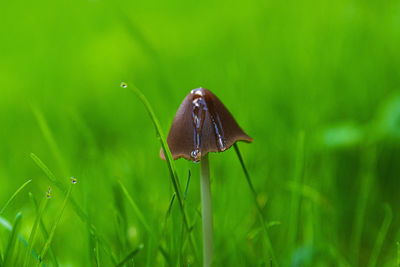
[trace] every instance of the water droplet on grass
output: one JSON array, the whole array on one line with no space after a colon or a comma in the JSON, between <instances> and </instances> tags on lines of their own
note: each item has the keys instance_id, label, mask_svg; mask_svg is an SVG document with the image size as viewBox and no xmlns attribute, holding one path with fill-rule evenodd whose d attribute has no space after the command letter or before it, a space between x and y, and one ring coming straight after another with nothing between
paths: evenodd
<instances>
[{"instance_id":1,"label":"water droplet on grass","mask_svg":"<svg viewBox=\"0 0 400 267\"><path fill-rule=\"evenodd\" d=\"M71 182L72 184L76 184L77 183L77 179L75 177L71 177Z\"/></svg>"},{"instance_id":2,"label":"water droplet on grass","mask_svg":"<svg viewBox=\"0 0 400 267\"><path fill-rule=\"evenodd\" d=\"M46 193L46 197L49 198L51 198L51 188L50 186Z\"/></svg>"},{"instance_id":3,"label":"water droplet on grass","mask_svg":"<svg viewBox=\"0 0 400 267\"><path fill-rule=\"evenodd\" d=\"M122 82L120 86L122 87L120 88L127 88L127 86L128 86L126 82Z\"/></svg>"}]
</instances>

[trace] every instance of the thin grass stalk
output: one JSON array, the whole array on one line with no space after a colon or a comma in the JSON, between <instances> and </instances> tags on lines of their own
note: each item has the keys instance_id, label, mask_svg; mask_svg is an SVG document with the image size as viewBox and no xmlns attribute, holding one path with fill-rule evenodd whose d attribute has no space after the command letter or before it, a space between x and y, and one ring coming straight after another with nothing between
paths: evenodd
<instances>
[{"instance_id":1,"label":"thin grass stalk","mask_svg":"<svg viewBox=\"0 0 400 267\"><path fill-rule=\"evenodd\" d=\"M380 253L382 248L383 243L385 239L390 225L392 221L393 216L391 207L387 204L385 204L384 207L385 212L385 216L379 231L373 250L372 249L370 260L368 264L368 267L375 267Z\"/></svg>"},{"instance_id":2,"label":"thin grass stalk","mask_svg":"<svg viewBox=\"0 0 400 267\"><path fill-rule=\"evenodd\" d=\"M364 225L364 218L366 210L367 204L371 189L374 179L376 164L376 145L366 144L366 150L363 155L362 162L362 166L364 170L360 178L362 181L358 199L356 209L357 210L355 220L354 218L352 233L350 242L351 254L353 255L352 262L356 267L359 262L359 254L362 232Z\"/></svg>"},{"instance_id":3,"label":"thin grass stalk","mask_svg":"<svg viewBox=\"0 0 400 267\"><path fill-rule=\"evenodd\" d=\"M44 259L45 256L50 246L54 236L55 232L56 229L60 221L65 209L67 203L70 197L74 183L71 183L65 197L59 213L56 219L53 224L49 234L49 236L44 245L40 254L39 259L36 266L38 267Z\"/></svg>"},{"instance_id":4,"label":"thin grass stalk","mask_svg":"<svg viewBox=\"0 0 400 267\"><path fill-rule=\"evenodd\" d=\"M14 250L14 246L16 239L18 230L21 222L21 218L22 218L20 211L16 216L14 220L14 225L13 223L11 234L9 238L8 244L4 255L4 260L2 266L3 267L12 266L11 263Z\"/></svg>"},{"instance_id":5,"label":"thin grass stalk","mask_svg":"<svg viewBox=\"0 0 400 267\"><path fill-rule=\"evenodd\" d=\"M45 240L48 238L48 232L43 222L43 220L41 217L40 222L40 226L43 236ZM49 253L55 267L58 267L59 265L57 259L56 259L54 251L52 247L50 247L50 249ZM32 193L29 193L29 196L35 208L37 214L39 214L39 208L38 204L36 200L33 196ZM35 256L35 260L39 259L38 258L37 254L34 254ZM31 254L33 254L33 251L32 249Z\"/></svg>"},{"instance_id":6,"label":"thin grass stalk","mask_svg":"<svg viewBox=\"0 0 400 267\"><path fill-rule=\"evenodd\" d=\"M129 203L132 207L136 215L139 220L150 234L152 234L151 228L150 227L146 221L143 214L138 207L134 200L131 196L126 188L121 181L118 181L119 184L125 196L128 200Z\"/></svg>"},{"instance_id":7,"label":"thin grass stalk","mask_svg":"<svg viewBox=\"0 0 400 267\"><path fill-rule=\"evenodd\" d=\"M7 201L3 206L0 211L0 215L2 214L9 205L16 197L22 190L24 188L32 181L31 179L27 181L19 187Z\"/></svg>"},{"instance_id":8,"label":"thin grass stalk","mask_svg":"<svg viewBox=\"0 0 400 267\"><path fill-rule=\"evenodd\" d=\"M0 216L0 226L4 227L4 228L10 232L12 232L13 228L10 222L8 221L4 218ZM26 248L28 245L28 243L21 234L18 234L18 239ZM38 260L38 253L35 252L33 248L31 251L31 253L35 259L36 260ZM0 266L2 266L1 264Z\"/></svg>"},{"instance_id":9,"label":"thin grass stalk","mask_svg":"<svg viewBox=\"0 0 400 267\"><path fill-rule=\"evenodd\" d=\"M37 215L33 225L32 228L28 241L28 247L26 251L23 265L24 267L28 266L30 258L29 256L35 241L38 227L39 227L41 220L48 203L49 198L46 194L41 201L39 208L37 212Z\"/></svg>"},{"instance_id":10,"label":"thin grass stalk","mask_svg":"<svg viewBox=\"0 0 400 267\"><path fill-rule=\"evenodd\" d=\"M144 105L152 121L160 141L166 160L171 179L176 195L183 218L184 223L187 230L189 234L190 243L195 254L196 258L198 258L197 252L197 248L191 229L191 225L188 217L185 210L184 206L183 199L178 177L173 159L167 143L160 125L156 116L150 104L147 99L139 89L132 84L132 86L129 86L130 90L137 96ZM129 87L125 82L120 85L124 88Z\"/></svg>"},{"instance_id":11,"label":"thin grass stalk","mask_svg":"<svg viewBox=\"0 0 400 267\"><path fill-rule=\"evenodd\" d=\"M115 266L117 267L121 267L130 260L139 252L143 249L144 245L142 244L139 245L139 246L132 251L120 262Z\"/></svg>"},{"instance_id":12,"label":"thin grass stalk","mask_svg":"<svg viewBox=\"0 0 400 267\"><path fill-rule=\"evenodd\" d=\"M292 254L296 246L296 242L299 222L298 217L300 208L300 204L301 194L293 189L292 194L290 212L290 218L288 234L288 238L290 247L289 250ZM297 147L295 171L293 181L293 186L300 188L300 186L304 171L304 132L300 132L299 134Z\"/></svg>"},{"instance_id":13,"label":"thin grass stalk","mask_svg":"<svg viewBox=\"0 0 400 267\"><path fill-rule=\"evenodd\" d=\"M235 142L234 147L237 155L241 165L251 192L257 209L259 219L262 226L265 238L266 245L273 262L275 263L275 266L279 266L279 264L277 260L272 246L267 228L262 212L262 210L257 200L257 194L252 183L248 172L241 154L237 144Z\"/></svg>"},{"instance_id":14,"label":"thin grass stalk","mask_svg":"<svg viewBox=\"0 0 400 267\"><path fill-rule=\"evenodd\" d=\"M94 224L91 223L88 216L79 206L73 198L71 198L70 201L74 211L83 222L89 224L90 232L94 235L101 245L104 251L110 256L113 263L117 264L118 261L116 256L112 250L110 245L108 243L100 234ZM65 195L66 189L64 185L49 169L43 162L40 158L38 158L35 154L31 153L30 155L32 159L37 165L46 175L49 180L55 184L57 188L59 188Z\"/></svg>"}]
</instances>

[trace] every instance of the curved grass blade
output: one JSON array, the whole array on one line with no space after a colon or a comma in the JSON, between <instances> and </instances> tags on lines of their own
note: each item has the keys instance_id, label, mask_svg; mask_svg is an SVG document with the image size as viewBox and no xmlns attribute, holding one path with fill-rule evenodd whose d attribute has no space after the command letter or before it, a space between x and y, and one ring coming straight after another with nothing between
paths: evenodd
<instances>
[{"instance_id":1,"label":"curved grass blade","mask_svg":"<svg viewBox=\"0 0 400 267\"><path fill-rule=\"evenodd\" d=\"M373 249L371 255L370 260L368 266L371 267L376 266L377 261L384 241L386 237L389 227L391 223L392 219L393 216L391 207L387 204L386 203L384 207L385 211L385 216L383 221L379 232Z\"/></svg>"},{"instance_id":2,"label":"curved grass blade","mask_svg":"<svg viewBox=\"0 0 400 267\"><path fill-rule=\"evenodd\" d=\"M2 264L3 267L12 266L11 263L12 257L14 250L14 246L16 239L18 230L20 225L21 219L22 218L20 211L16 216L14 220L14 223L12 228L7 247L5 252L3 266Z\"/></svg>"},{"instance_id":3,"label":"curved grass blade","mask_svg":"<svg viewBox=\"0 0 400 267\"><path fill-rule=\"evenodd\" d=\"M0 225L4 227L7 230L11 232L13 228L10 222L8 221L4 218L0 216ZM18 239L26 248L28 245L28 243L21 234L18 234ZM32 248L31 253L35 259L36 260L38 260L38 255ZM2 266L1 264L0 266ZM44 264L43 266L45 266Z\"/></svg>"},{"instance_id":4,"label":"curved grass blade","mask_svg":"<svg viewBox=\"0 0 400 267\"><path fill-rule=\"evenodd\" d=\"M80 218L84 222L88 224L91 232L96 238L102 246L104 251L110 256L114 264L118 263L117 262L117 258L107 241L99 234L96 227L90 222L89 218L85 212L78 205L72 197L70 201L74 211ZM46 175L48 179L56 185L61 191L65 193L67 191L63 183L56 178L56 177L43 162L43 161L38 158L34 153L29 154L33 160L38 166Z\"/></svg>"},{"instance_id":5,"label":"curved grass blade","mask_svg":"<svg viewBox=\"0 0 400 267\"><path fill-rule=\"evenodd\" d=\"M46 140L50 147L51 151L56 159L60 167L64 174L67 173L67 169L66 164L63 158L59 148L56 142L49 126L43 114L38 107L37 107L33 105L31 107L35 117L44 136Z\"/></svg>"},{"instance_id":6,"label":"curved grass blade","mask_svg":"<svg viewBox=\"0 0 400 267\"><path fill-rule=\"evenodd\" d=\"M397 266L400 267L400 242L397 242Z\"/></svg>"},{"instance_id":7,"label":"curved grass blade","mask_svg":"<svg viewBox=\"0 0 400 267\"><path fill-rule=\"evenodd\" d=\"M141 244L131 252L120 262L115 266L118 267L124 266L124 264L128 262L130 260L139 252L143 249L144 245L142 244Z\"/></svg>"},{"instance_id":8,"label":"curved grass blade","mask_svg":"<svg viewBox=\"0 0 400 267\"><path fill-rule=\"evenodd\" d=\"M288 239L289 249L290 253L292 253L296 246L297 237L299 221L299 216L301 195L294 190L293 190L291 198L290 217L288 235L289 241ZM295 171L293 179L293 184L295 188L300 188L302 183L302 179L304 174L304 147L305 135L302 130L299 134L298 139L297 150L295 162Z\"/></svg>"},{"instance_id":9,"label":"curved grass blade","mask_svg":"<svg viewBox=\"0 0 400 267\"><path fill-rule=\"evenodd\" d=\"M188 172L188 176L186 188L184 194L184 200L186 200L186 197L187 195L190 182L191 174L190 169Z\"/></svg>"},{"instance_id":10,"label":"curved grass blade","mask_svg":"<svg viewBox=\"0 0 400 267\"><path fill-rule=\"evenodd\" d=\"M274 263L275 261L275 266L279 266L271 243L267 228L262 212L262 210L257 200L257 194L251 180L248 172L241 154L239 149L237 143L234 143L234 147L239 160L246 178L248 184L254 199L255 205L256 205L259 219L262 226L265 238L265 242L269 253L273 261Z\"/></svg>"},{"instance_id":11,"label":"curved grass blade","mask_svg":"<svg viewBox=\"0 0 400 267\"><path fill-rule=\"evenodd\" d=\"M55 184L56 186L63 190L65 189L64 184L59 181L46 165L33 153L30 153L30 156L32 159L38 166L47 176L49 180Z\"/></svg>"},{"instance_id":12,"label":"curved grass blade","mask_svg":"<svg viewBox=\"0 0 400 267\"><path fill-rule=\"evenodd\" d=\"M95 262L97 267L100 267L100 259L99 248L99 244L98 240L96 240L94 250L95 248Z\"/></svg>"},{"instance_id":13,"label":"curved grass blade","mask_svg":"<svg viewBox=\"0 0 400 267\"><path fill-rule=\"evenodd\" d=\"M185 210L183 198L175 165L170 151L162 130L159 122L148 100L138 88L131 84L129 88L140 100L144 105L152 121L160 141L162 149L163 149L167 164L171 179L176 195L183 218L184 224L189 234L190 238L190 242L197 259L198 257L198 250L191 231L191 225L188 217ZM120 87L126 88L128 87L128 83L122 83Z\"/></svg>"},{"instance_id":14,"label":"curved grass blade","mask_svg":"<svg viewBox=\"0 0 400 267\"><path fill-rule=\"evenodd\" d=\"M358 198L356 206L356 211L355 218L353 223L351 236L350 241L351 254L353 257L352 262L355 266L359 265L361 238L362 240L362 232L364 227L365 215L366 212L368 199L370 195L375 177L376 171L376 152L376 145L371 145L367 142L365 149L365 151L362 155L362 167L363 171L361 175L362 175L362 182L360 187L360 191L358 194Z\"/></svg>"},{"instance_id":15,"label":"curved grass blade","mask_svg":"<svg viewBox=\"0 0 400 267\"><path fill-rule=\"evenodd\" d=\"M23 265L24 267L28 266L29 262L29 255L35 241L37 230L41 221L42 215L43 215L47 205L49 198L47 195L42 199L40 206L39 207L38 213L35 220L31 231L30 236L28 240L28 248L26 251Z\"/></svg>"},{"instance_id":16,"label":"curved grass blade","mask_svg":"<svg viewBox=\"0 0 400 267\"><path fill-rule=\"evenodd\" d=\"M184 218L184 222L189 230L190 225L184 208L182 195L178 177L173 159L167 143L163 133L159 122L150 104L147 99L140 90L133 85L128 86L132 92L133 91L139 98L144 105L152 121L155 128L163 149L170 174L174 189L177 195L178 202ZM127 85L122 85L123 87L127 87Z\"/></svg>"},{"instance_id":17,"label":"curved grass blade","mask_svg":"<svg viewBox=\"0 0 400 267\"><path fill-rule=\"evenodd\" d=\"M150 227L147 223L142 213L127 190L126 188L121 181L118 181L123 192L134 210L137 216L140 221L144 226L150 235L152 239L156 238L150 228ZM165 257L167 261L169 257L162 246L162 240L157 240L157 243L159 243L158 248L164 257ZM174 193L168 208L167 214L165 218L165 225L170 213L175 197L176 193ZM163 236L164 234L165 227L163 230Z\"/></svg>"},{"instance_id":18,"label":"curved grass blade","mask_svg":"<svg viewBox=\"0 0 400 267\"><path fill-rule=\"evenodd\" d=\"M43 222L42 217L40 220L40 226L44 239L47 240L49 235L48 236L48 232ZM38 204L36 200L33 196L32 193L29 192L29 196L35 208L37 214L39 214L39 208ZM49 253L55 267L58 267L59 265L56 258L53 250L51 246L50 249ZM35 254L33 254L33 249L31 253L33 255L34 255L36 260L38 259L37 255Z\"/></svg>"},{"instance_id":19,"label":"curved grass blade","mask_svg":"<svg viewBox=\"0 0 400 267\"><path fill-rule=\"evenodd\" d=\"M121 181L118 181L121 188L126 197L131 205L139 220L144 226L149 233L152 234L150 227L146 221L143 214L138 207L133 199L129 193L126 188Z\"/></svg>"},{"instance_id":20,"label":"curved grass blade","mask_svg":"<svg viewBox=\"0 0 400 267\"><path fill-rule=\"evenodd\" d=\"M54 222L50 231L48 239L47 239L39 257L39 261L37 262L37 266L40 266L40 264L43 260L51 243L55 233L55 231L60 221L64 211L69 198L72 190L72 188L74 185L74 183L71 183L67 192L63 203L60 211L55 221Z\"/></svg>"},{"instance_id":21,"label":"curved grass blade","mask_svg":"<svg viewBox=\"0 0 400 267\"><path fill-rule=\"evenodd\" d=\"M1 209L0 212L0 216L8 206L22 190L25 187L33 180L30 179L20 186L8 200L5 204Z\"/></svg>"}]
</instances>

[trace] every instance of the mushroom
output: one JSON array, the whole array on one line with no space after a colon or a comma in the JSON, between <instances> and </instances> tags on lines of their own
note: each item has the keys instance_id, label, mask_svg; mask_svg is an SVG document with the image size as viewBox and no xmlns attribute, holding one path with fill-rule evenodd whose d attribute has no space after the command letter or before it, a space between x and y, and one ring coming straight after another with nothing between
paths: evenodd
<instances>
[{"instance_id":1,"label":"mushroom","mask_svg":"<svg viewBox=\"0 0 400 267\"><path fill-rule=\"evenodd\" d=\"M174 160L182 157L193 162L200 162L201 166L201 194L203 234L203 262L204 266L210 266L213 258L214 247L213 246L213 231L212 212L210 183L208 153L225 151L238 141L252 142L254 140L244 132L239 126L231 114L221 101L209 90L201 87L191 91L185 98L178 109L171 126L167 139L168 146ZM160 152L160 157L165 160L162 148Z\"/></svg>"}]
</instances>

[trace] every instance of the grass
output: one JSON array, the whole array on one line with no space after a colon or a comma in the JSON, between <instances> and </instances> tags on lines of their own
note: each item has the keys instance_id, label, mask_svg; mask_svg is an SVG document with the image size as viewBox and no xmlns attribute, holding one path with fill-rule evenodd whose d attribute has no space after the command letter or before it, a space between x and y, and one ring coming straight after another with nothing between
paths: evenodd
<instances>
[{"instance_id":1,"label":"grass","mask_svg":"<svg viewBox=\"0 0 400 267\"><path fill-rule=\"evenodd\" d=\"M214 266L271 266L294 266L399 266L400 198L398 193L400 166L400 75L398 71L400 64L399 1L389 0L377 5L374 1L298 2L258 1L181 2L77 1L57 2L44 0L36 3L4 2L1 7L0 25L2 34L0 66L0 264L11 266L31 265L60 266L201 266L202 242L200 194L200 165L182 159L162 161L159 157L160 146L166 148L165 138L179 104L191 89L202 86L211 90L222 100L241 126L255 141L250 144L238 143L241 158L233 149L209 155L214 227ZM42 212L42 195L50 186L52 196ZM76 176L79 180L68 197L71 176ZM128 82L126 89L119 86L124 81Z\"/></svg>"}]
</instances>

